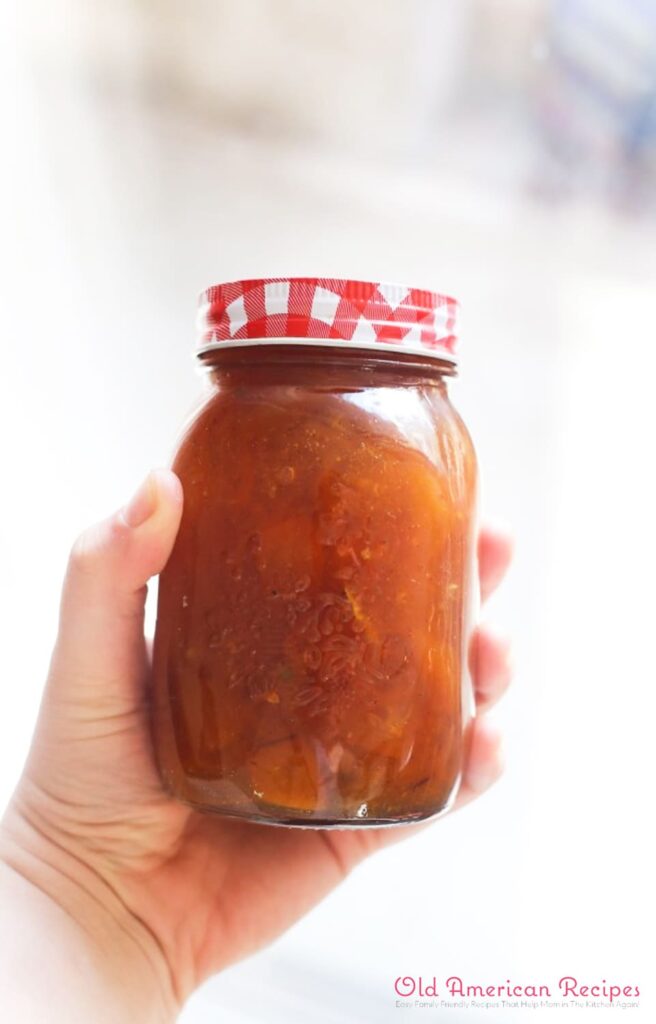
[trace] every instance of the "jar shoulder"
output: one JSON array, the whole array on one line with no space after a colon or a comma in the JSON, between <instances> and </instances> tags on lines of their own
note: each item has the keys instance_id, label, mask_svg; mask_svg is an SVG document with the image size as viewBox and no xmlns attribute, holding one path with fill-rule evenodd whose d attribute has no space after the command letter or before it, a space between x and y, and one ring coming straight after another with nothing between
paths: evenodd
<instances>
[{"instance_id":1,"label":"jar shoulder","mask_svg":"<svg viewBox=\"0 0 656 1024\"><path fill-rule=\"evenodd\" d=\"M355 448L367 449L372 459L386 459L393 462L403 451L421 456L441 474L457 476L473 482L476 476L476 456L472 440L463 419L452 403L445 384L429 385L423 382L401 386L377 381L368 386L346 387L276 383L217 388L202 396L180 435L174 465L180 468L194 459L206 464L239 454L246 461L265 450L271 460L284 459L286 463L303 449L307 458L312 453L329 452L338 460L348 458Z\"/></svg>"}]
</instances>

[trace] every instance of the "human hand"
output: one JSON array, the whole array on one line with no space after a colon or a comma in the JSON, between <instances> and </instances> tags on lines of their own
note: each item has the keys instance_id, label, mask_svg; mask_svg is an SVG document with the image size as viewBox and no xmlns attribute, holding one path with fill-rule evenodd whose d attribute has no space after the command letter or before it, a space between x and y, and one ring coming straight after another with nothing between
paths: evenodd
<instances>
[{"instance_id":1,"label":"human hand","mask_svg":"<svg viewBox=\"0 0 656 1024\"><path fill-rule=\"evenodd\" d=\"M173 800L163 789L153 757L149 717L150 654L142 631L146 581L166 565L183 509L181 486L172 472L154 471L127 508L84 533L73 549L63 592L59 632L30 756L1 828L5 905L32 924L42 943L71 953L60 958L64 973L73 955L81 966L71 983L81 989L66 1011L47 1020L88 1020L92 1005L94 1021L171 1021L186 998L207 976L267 944L319 901L364 857L424 826L343 831L282 829L200 814ZM505 690L510 676L507 645L480 627L472 642L472 666L479 717L475 720L470 754L456 808L483 792L500 773L499 738L481 715ZM498 585L510 561L511 546L504 534L486 529L478 544L482 598ZM56 1001L59 976L47 983Z\"/></svg>"}]
</instances>

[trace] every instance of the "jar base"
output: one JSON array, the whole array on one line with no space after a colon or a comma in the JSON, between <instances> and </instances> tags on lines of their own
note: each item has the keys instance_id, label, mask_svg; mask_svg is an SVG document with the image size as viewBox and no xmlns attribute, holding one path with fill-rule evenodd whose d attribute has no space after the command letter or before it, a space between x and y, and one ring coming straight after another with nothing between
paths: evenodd
<instances>
[{"instance_id":1,"label":"jar base","mask_svg":"<svg viewBox=\"0 0 656 1024\"><path fill-rule=\"evenodd\" d=\"M259 813L255 810L226 809L194 800L187 799L176 794L171 794L180 802L197 812L258 825L309 830L360 830L370 828L382 829L416 825L420 823L434 820L445 815L452 807L457 793L456 789L442 807L414 812L398 818L340 818L302 817L273 812L269 814Z\"/></svg>"}]
</instances>

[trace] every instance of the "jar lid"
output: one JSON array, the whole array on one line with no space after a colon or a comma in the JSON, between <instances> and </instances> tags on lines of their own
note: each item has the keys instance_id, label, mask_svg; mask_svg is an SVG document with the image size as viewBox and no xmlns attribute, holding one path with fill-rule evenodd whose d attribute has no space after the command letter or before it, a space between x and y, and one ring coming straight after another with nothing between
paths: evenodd
<instances>
[{"instance_id":1,"label":"jar lid","mask_svg":"<svg viewBox=\"0 0 656 1024\"><path fill-rule=\"evenodd\" d=\"M395 284L342 279L289 277L245 280L219 284L209 288L200 295L198 321L198 355L220 348L296 343L364 349L384 349L431 356L455 363L457 301L452 298L430 291Z\"/></svg>"}]
</instances>

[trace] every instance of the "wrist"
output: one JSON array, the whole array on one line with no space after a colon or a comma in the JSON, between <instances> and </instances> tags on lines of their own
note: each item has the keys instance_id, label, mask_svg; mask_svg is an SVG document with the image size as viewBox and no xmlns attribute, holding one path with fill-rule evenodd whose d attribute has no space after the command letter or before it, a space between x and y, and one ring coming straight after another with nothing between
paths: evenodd
<instances>
[{"instance_id":1,"label":"wrist","mask_svg":"<svg viewBox=\"0 0 656 1024\"><path fill-rule=\"evenodd\" d=\"M21 812L20 801L14 798L0 825L0 882L2 913L3 972L7 972L3 987L10 995L15 1023L44 1017L43 1008L47 1006L48 1021L72 1024L92 1019L99 1024L120 1024L137 1020L146 1024L168 1024L176 1018L179 1006L167 960L157 940L144 923L128 910L106 880L75 852L75 843L60 843L45 834Z\"/></svg>"}]
</instances>

